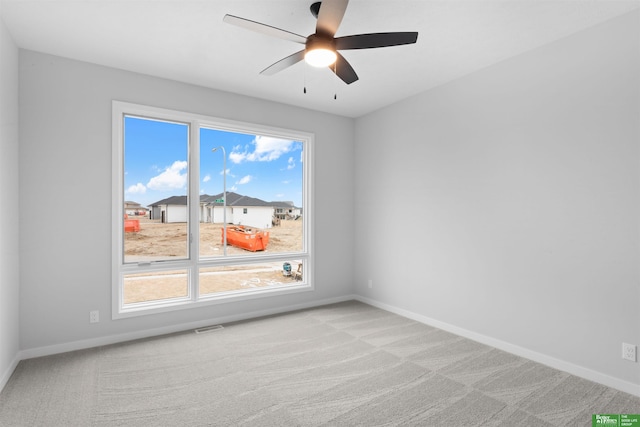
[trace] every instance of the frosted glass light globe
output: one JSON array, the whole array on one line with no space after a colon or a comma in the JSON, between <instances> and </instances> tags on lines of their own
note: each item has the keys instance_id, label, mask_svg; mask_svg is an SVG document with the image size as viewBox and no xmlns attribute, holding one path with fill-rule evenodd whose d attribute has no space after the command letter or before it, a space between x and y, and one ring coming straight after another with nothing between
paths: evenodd
<instances>
[{"instance_id":1,"label":"frosted glass light globe","mask_svg":"<svg viewBox=\"0 0 640 427\"><path fill-rule=\"evenodd\" d=\"M310 65L316 67L326 67L336 62L337 56L336 52L332 50L324 48L315 48L317 49L308 50L305 54L305 61Z\"/></svg>"}]
</instances>

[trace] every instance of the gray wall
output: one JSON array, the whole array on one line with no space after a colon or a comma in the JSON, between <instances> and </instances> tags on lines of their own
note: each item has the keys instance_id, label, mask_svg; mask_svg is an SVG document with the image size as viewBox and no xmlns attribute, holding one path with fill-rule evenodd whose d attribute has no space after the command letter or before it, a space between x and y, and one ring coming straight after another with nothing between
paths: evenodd
<instances>
[{"instance_id":1,"label":"gray wall","mask_svg":"<svg viewBox=\"0 0 640 427\"><path fill-rule=\"evenodd\" d=\"M4 23L0 17L0 197L2 201L0 209L0 391L10 375L17 361L19 348L19 282L18 255L19 249L18 226L19 221L18 206L19 202L18 183L18 49L9 34Z\"/></svg>"},{"instance_id":2,"label":"gray wall","mask_svg":"<svg viewBox=\"0 0 640 427\"><path fill-rule=\"evenodd\" d=\"M194 86L27 51L20 51L20 233L21 249L20 326L21 348L25 350L129 333L266 310L272 310L344 297L351 293L353 253L352 210L354 147L353 120ZM315 230L315 291L111 321L111 100L118 100L315 133L315 212L317 220ZM344 206L345 217L338 221L331 220L334 206ZM89 325L89 310L101 310L101 322Z\"/></svg>"},{"instance_id":3,"label":"gray wall","mask_svg":"<svg viewBox=\"0 0 640 427\"><path fill-rule=\"evenodd\" d=\"M640 385L640 365L621 360L621 342L640 344L639 225L640 55L640 19L637 11L529 52L356 120L356 293L371 300L430 319L537 354L629 383ZM389 216L405 218L400 222L388 221ZM372 290L367 287L367 279L373 279Z\"/></svg>"}]
</instances>

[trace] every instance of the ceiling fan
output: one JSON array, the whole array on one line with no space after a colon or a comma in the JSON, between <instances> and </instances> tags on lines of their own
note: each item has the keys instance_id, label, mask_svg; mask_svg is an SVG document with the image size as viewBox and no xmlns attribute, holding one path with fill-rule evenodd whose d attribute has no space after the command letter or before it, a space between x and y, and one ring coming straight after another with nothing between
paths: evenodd
<instances>
[{"instance_id":1,"label":"ceiling fan","mask_svg":"<svg viewBox=\"0 0 640 427\"><path fill-rule=\"evenodd\" d=\"M334 37L343 18L348 4L348 0L325 0L312 4L310 8L311 12L317 19L316 29L314 33L306 37L278 28L243 18L228 14L224 16L223 21L243 28L305 45L305 48L276 62L263 70L259 74L272 75L289 67L304 59L310 65L318 67L328 67L347 84L351 84L359 79L351 64L337 51L341 50L364 49L386 47L416 43L418 32L396 32L361 34L341 37Z\"/></svg>"}]
</instances>

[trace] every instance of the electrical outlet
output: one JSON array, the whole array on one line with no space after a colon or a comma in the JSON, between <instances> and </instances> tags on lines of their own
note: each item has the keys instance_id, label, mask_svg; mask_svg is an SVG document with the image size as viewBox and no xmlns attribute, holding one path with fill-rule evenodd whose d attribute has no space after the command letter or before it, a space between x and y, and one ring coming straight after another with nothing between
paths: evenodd
<instances>
[{"instance_id":1,"label":"electrical outlet","mask_svg":"<svg viewBox=\"0 0 640 427\"><path fill-rule=\"evenodd\" d=\"M97 310L92 310L94 311L90 311L90 323L98 323L99 321L99 311Z\"/></svg>"},{"instance_id":2,"label":"electrical outlet","mask_svg":"<svg viewBox=\"0 0 640 427\"><path fill-rule=\"evenodd\" d=\"M636 362L636 346L632 344L624 343L622 345L622 357L623 359L631 361Z\"/></svg>"},{"instance_id":3,"label":"electrical outlet","mask_svg":"<svg viewBox=\"0 0 640 427\"><path fill-rule=\"evenodd\" d=\"M369 279L368 282L368 288L371 289L372 289L373 283L372 284L372 279Z\"/></svg>"}]
</instances>

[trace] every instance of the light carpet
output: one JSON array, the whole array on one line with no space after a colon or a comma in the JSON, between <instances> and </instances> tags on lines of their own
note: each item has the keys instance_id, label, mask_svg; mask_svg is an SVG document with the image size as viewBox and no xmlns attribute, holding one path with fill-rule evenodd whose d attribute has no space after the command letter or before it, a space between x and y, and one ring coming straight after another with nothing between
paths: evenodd
<instances>
[{"instance_id":1,"label":"light carpet","mask_svg":"<svg viewBox=\"0 0 640 427\"><path fill-rule=\"evenodd\" d=\"M224 329L197 335L193 331L22 361L0 395L0 426L409 426L591 426L591 414L640 413L640 398L629 395L362 303L348 302L226 325Z\"/></svg>"}]
</instances>

